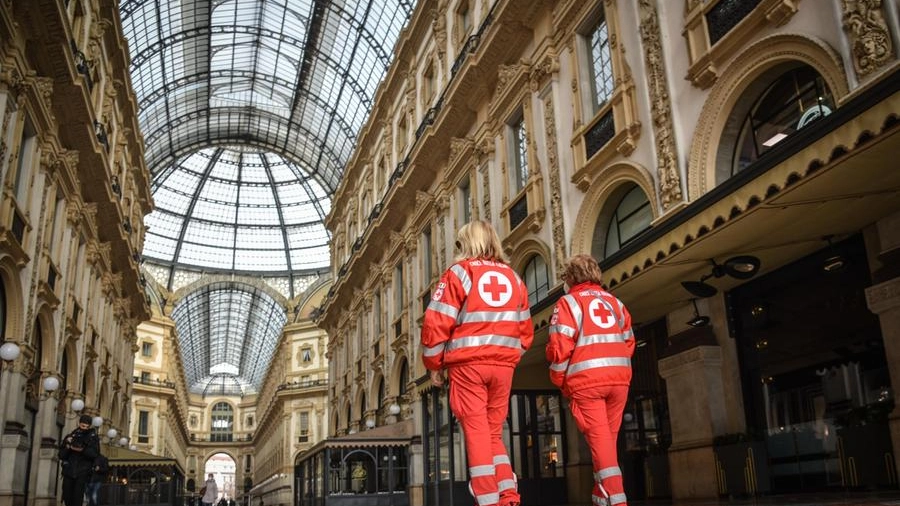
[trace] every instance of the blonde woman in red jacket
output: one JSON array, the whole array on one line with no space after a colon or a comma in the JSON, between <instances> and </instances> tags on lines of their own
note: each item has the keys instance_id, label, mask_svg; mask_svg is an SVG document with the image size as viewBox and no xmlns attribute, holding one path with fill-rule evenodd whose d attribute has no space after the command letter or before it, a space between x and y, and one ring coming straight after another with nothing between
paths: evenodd
<instances>
[{"instance_id":1,"label":"blonde woman in red jacket","mask_svg":"<svg viewBox=\"0 0 900 506\"><path fill-rule=\"evenodd\" d=\"M429 371L433 386L442 386L445 380L444 369L449 375L449 401L451 409L463 428L470 476L470 490L479 506L517 506L520 502L516 481L502 437L503 424L507 416L513 372L523 353L531 346L533 335L527 289L518 275L505 261L499 239L490 222L476 221L462 226L457 235L458 259L441 277L425 313L421 336L424 364Z\"/></svg>"},{"instance_id":2,"label":"blonde woman in red jacket","mask_svg":"<svg viewBox=\"0 0 900 506\"><path fill-rule=\"evenodd\" d=\"M625 505L627 501L624 491L621 471L617 462L616 442L632 376L631 363L635 342L631 327L631 316L622 302L601 287L601 271L597 262L590 255L576 255L567 262L563 277L569 292L557 302L551 318L546 356L550 364L550 379L570 401L570 409L591 450L595 485L592 498L594 505Z\"/></svg>"}]
</instances>

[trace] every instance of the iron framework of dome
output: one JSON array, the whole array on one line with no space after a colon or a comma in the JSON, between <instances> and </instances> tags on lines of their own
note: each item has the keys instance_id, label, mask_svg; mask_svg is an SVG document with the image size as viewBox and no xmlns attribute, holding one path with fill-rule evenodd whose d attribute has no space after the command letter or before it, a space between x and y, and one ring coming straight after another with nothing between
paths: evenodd
<instances>
[{"instance_id":1,"label":"iron framework of dome","mask_svg":"<svg viewBox=\"0 0 900 506\"><path fill-rule=\"evenodd\" d=\"M194 393L206 395L243 395L256 393L261 385L287 319L284 308L269 295L257 288L234 282L211 283L192 292L178 302L172 312L178 335L185 375L189 389Z\"/></svg>"},{"instance_id":2,"label":"iron framework of dome","mask_svg":"<svg viewBox=\"0 0 900 506\"><path fill-rule=\"evenodd\" d=\"M240 274L258 277L291 300L329 268L328 235L322 223L360 131L371 110L377 89L393 59L393 48L414 7L414 0L122 0L118 9L129 46L131 79L135 94L155 208L149 219L143 254L145 271L170 293L200 280L205 273ZM188 380L195 389L200 378L217 378L222 389L236 388L233 378L255 378L242 360L235 370L213 372L196 353L213 353L224 333L205 328L214 308L193 301L194 291L181 304L179 332L191 329L182 351ZM249 311L248 319L258 318L265 305L253 304L234 308ZM247 339L269 339L251 334L264 331L251 325L246 331ZM233 287L235 298L246 293Z\"/></svg>"}]
</instances>

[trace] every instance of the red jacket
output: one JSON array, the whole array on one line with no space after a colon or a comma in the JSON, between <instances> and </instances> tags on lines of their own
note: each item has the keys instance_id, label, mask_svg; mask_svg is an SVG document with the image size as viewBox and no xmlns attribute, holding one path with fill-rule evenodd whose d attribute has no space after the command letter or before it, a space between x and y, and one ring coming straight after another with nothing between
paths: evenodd
<instances>
[{"instance_id":1,"label":"red jacket","mask_svg":"<svg viewBox=\"0 0 900 506\"><path fill-rule=\"evenodd\" d=\"M516 367L523 353L532 345L533 331L526 287L516 272L505 263L479 259L466 259L453 264L442 276L433 294L432 299L425 313L421 336L424 363L427 369L434 370L461 364L487 364Z\"/></svg>"},{"instance_id":2,"label":"red jacket","mask_svg":"<svg viewBox=\"0 0 900 506\"><path fill-rule=\"evenodd\" d=\"M597 385L628 385L632 379L631 358L634 352L635 342L631 326L631 317L623 303L594 283L587 282L571 287L570 292L557 302L551 318L546 356L550 363L550 379L567 397L572 392L586 386Z\"/></svg>"}]
</instances>

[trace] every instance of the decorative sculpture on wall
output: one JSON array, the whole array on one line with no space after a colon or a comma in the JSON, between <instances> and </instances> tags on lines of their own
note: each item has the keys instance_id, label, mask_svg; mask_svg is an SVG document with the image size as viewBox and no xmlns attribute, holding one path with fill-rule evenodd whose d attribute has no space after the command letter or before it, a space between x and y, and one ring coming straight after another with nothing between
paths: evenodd
<instances>
[{"instance_id":1,"label":"decorative sculpture on wall","mask_svg":"<svg viewBox=\"0 0 900 506\"><path fill-rule=\"evenodd\" d=\"M882 0L843 0L843 27L849 34L855 69L860 76L864 76L880 68L893 57L892 43L885 20L881 11Z\"/></svg>"}]
</instances>

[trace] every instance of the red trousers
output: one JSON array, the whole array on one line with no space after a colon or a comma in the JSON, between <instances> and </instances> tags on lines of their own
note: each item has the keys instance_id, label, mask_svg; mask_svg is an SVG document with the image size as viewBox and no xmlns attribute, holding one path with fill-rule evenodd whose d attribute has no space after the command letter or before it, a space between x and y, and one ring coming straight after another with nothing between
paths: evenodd
<instances>
[{"instance_id":1,"label":"red trousers","mask_svg":"<svg viewBox=\"0 0 900 506\"><path fill-rule=\"evenodd\" d=\"M512 379L514 368L491 365L463 365L449 368L450 391L449 396L450 407L463 428L470 478L470 489L479 506L503 505L519 505L520 499L508 454L502 440L503 426L507 417Z\"/></svg>"},{"instance_id":2,"label":"red trousers","mask_svg":"<svg viewBox=\"0 0 900 506\"><path fill-rule=\"evenodd\" d=\"M591 450L595 483L592 496L593 505L625 505L627 500L624 491L622 476L617 459L617 438L628 394L628 385L617 386L597 386L579 390L573 393L570 402L570 408L579 429L583 434Z\"/></svg>"}]
</instances>

